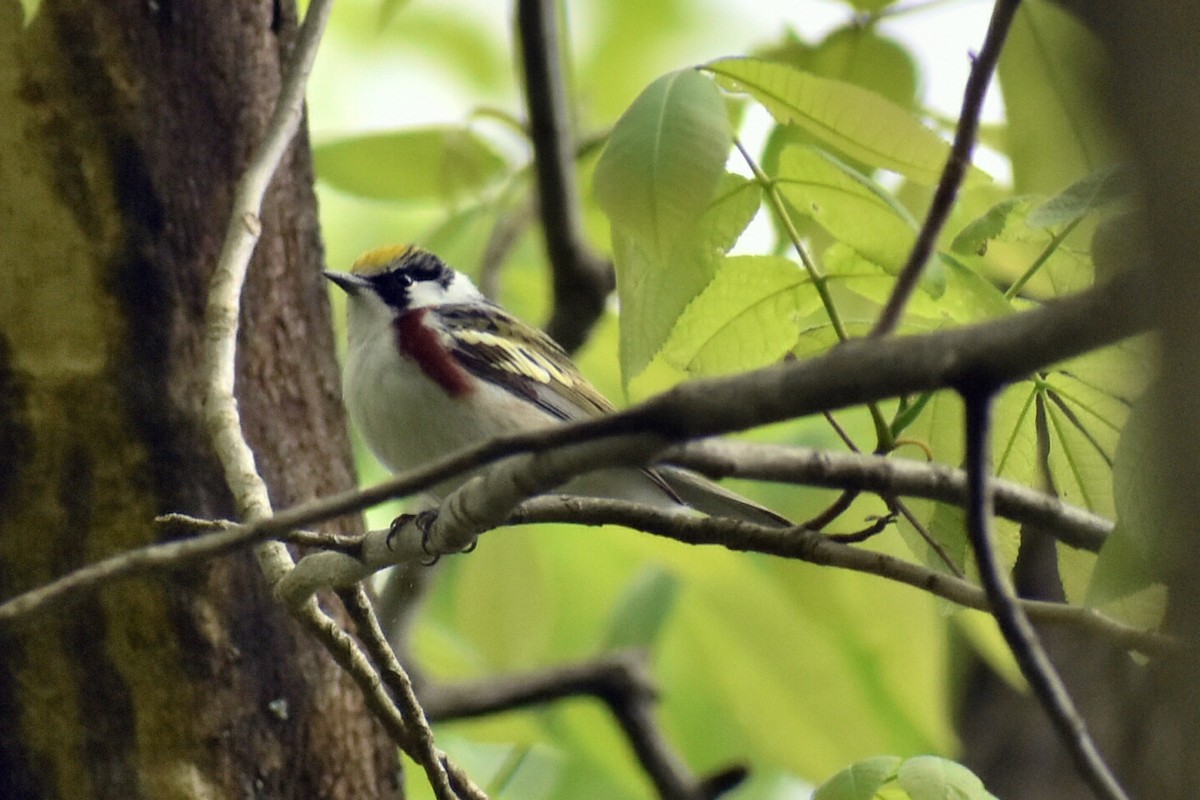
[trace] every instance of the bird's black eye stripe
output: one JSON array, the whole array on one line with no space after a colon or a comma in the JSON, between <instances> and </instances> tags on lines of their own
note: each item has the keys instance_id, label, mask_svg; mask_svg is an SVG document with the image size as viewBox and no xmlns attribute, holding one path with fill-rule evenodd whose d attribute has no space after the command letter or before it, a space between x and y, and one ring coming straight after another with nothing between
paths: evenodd
<instances>
[{"instance_id":1,"label":"bird's black eye stripe","mask_svg":"<svg viewBox=\"0 0 1200 800\"><path fill-rule=\"evenodd\" d=\"M416 283L436 282L443 288L448 288L453 279L454 273L439 257L425 251L415 250L408 254L394 268L369 277L382 301L396 309L406 309L410 301L410 287Z\"/></svg>"},{"instance_id":2,"label":"bird's black eye stripe","mask_svg":"<svg viewBox=\"0 0 1200 800\"><path fill-rule=\"evenodd\" d=\"M388 272L380 273L370 278L381 299L390 306L401 309L406 307L408 303L408 291L414 280L403 270L393 270Z\"/></svg>"},{"instance_id":3,"label":"bird's black eye stripe","mask_svg":"<svg viewBox=\"0 0 1200 800\"><path fill-rule=\"evenodd\" d=\"M398 270L407 273L413 282L435 281L444 288L448 287L453 277L453 273L447 265L439 258L431 253L419 250L412 253Z\"/></svg>"}]
</instances>

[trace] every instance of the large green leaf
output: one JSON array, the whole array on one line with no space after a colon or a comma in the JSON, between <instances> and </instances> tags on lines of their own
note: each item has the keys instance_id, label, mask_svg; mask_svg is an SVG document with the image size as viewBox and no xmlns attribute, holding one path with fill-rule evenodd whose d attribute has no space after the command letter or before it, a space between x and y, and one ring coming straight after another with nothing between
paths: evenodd
<instances>
[{"instance_id":1,"label":"large green leaf","mask_svg":"<svg viewBox=\"0 0 1200 800\"><path fill-rule=\"evenodd\" d=\"M504 174L506 162L485 140L469 130L456 128L424 128L350 137L318 145L314 149L314 160L318 178L345 192L368 198L413 201L425 200L450 201L462 195L481 191Z\"/></svg>"},{"instance_id":2,"label":"large green leaf","mask_svg":"<svg viewBox=\"0 0 1200 800\"><path fill-rule=\"evenodd\" d=\"M620 347L622 371L626 384L642 372L667 341L676 322L687 306L712 280L721 257L735 243L758 209L762 193L756 183L736 175L725 174L711 202L678 240L671 256L665 260L655 260L616 227L612 232L621 313Z\"/></svg>"},{"instance_id":3,"label":"large green leaf","mask_svg":"<svg viewBox=\"0 0 1200 800\"><path fill-rule=\"evenodd\" d=\"M818 75L848 82L875 92L904 108L911 108L916 104L918 82L916 66L911 52L901 44L882 35L878 27L851 23L832 32L812 50L806 64L796 64ZM879 7L888 4L891 0L873 3Z\"/></svg>"},{"instance_id":4,"label":"large green leaf","mask_svg":"<svg viewBox=\"0 0 1200 800\"><path fill-rule=\"evenodd\" d=\"M911 800L995 800L994 796L987 792L979 778L964 766L953 761L935 756L918 756L907 760L898 768L897 777L900 786Z\"/></svg>"},{"instance_id":5,"label":"large green leaf","mask_svg":"<svg viewBox=\"0 0 1200 800\"><path fill-rule=\"evenodd\" d=\"M1071 223L1094 211L1101 209L1120 199L1128 197L1131 190L1129 174L1119 167L1106 166L1093 172L1072 184L1058 194L1033 208L1026 217L1026 223L1032 228L1044 228Z\"/></svg>"},{"instance_id":6,"label":"large green leaf","mask_svg":"<svg viewBox=\"0 0 1200 800\"><path fill-rule=\"evenodd\" d=\"M812 796L812 800L873 800L884 785L894 780L903 759L895 756L878 756L852 765L840 771L816 789Z\"/></svg>"},{"instance_id":7,"label":"large green leaf","mask_svg":"<svg viewBox=\"0 0 1200 800\"><path fill-rule=\"evenodd\" d=\"M703 67L717 77L718 83L730 91L747 93L764 106L779 122L797 125L828 145L857 161L897 172L919 183L931 185L937 181L949 153L949 146L937 134L920 123L911 113L874 92L844 81L821 77L786 64L747 58L716 60Z\"/></svg>"},{"instance_id":8,"label":"large green leaf","mask_svg":"<svg viewBox=\"0 0 1200 800\"><path fill-rule=\"evenodd\" d=\"M871 181L830 157L810 147L792 146L782 151L776 180L780 191L798 213L811 217L836 239L850 246L872 261L895 272L903 265L916 235L916 227L907 212Z\"/></svg>"},{"instance_id":9,"label":"large green leaf","mask_svg":"<svg viewBox=\"0 0 1200 800\"><path fill-rule=\"evenodd\" d=\"M1046 226L1064 216L1085 212L1088 201L1076 197L1070 190L1050 199L1033 195L1006 198L965 226L955 236L951 245L952 251L977 269L1002 272L1016 287L1029 281L1035 295L1061 295L1085 288L1094 282L1095 270L1090 254L1078 248L1075 238L1065 239L1081 216L1070 216L1066 224L1051 229Z\"/></svg>"},{"instance_id":10,"label":"large green leaf","mask_svg":"<svg viewBox=\"0 0 1200 800\"><path fill-rule=\"evenodd\" d=\"M1015 190L1022 192L1055 192L1082 176L1114 161L1117 149L1095 87L1109 85L1106 62L1100 41L1068 12L1045 0L1027 0L1018 11L1000 60L998 71L1008 125L1008 153L1012 161Z\"/></svg>"},{"instance_id":11,"label":"large green leaf","mask_svg":"<svg viewBox=\"0 0 1200 800\"><path fill-rule=\"evenodd\" d=\"M615 231L633 240L656 264L665 262L682 235L709 204L719 185L733 137L722 98L711 82L693 70L683 70L660 77L645 89L616 123L596 168L594 182L596 200L609 217Z\"/></svg>"},{"instance_id":12,"label":"large green leaf","mask_svg":"<svg viewBox=\"0 0 1200 800\"><path fill-rule=\"evenodd\" d=\"M784 356L794 345L798 336L797 317L819 306L820 300L806 272L794 262L775 256L738 256L724 259L714 279L679 318L663 351L663 358L669 363L694 374L718 374L756 368L770 363Z\"/></svg>"},{"instance_id":13,"label":"large green leaf","mask_svg":"<svg viewBox=\"0 0 1200 800\"><path fill-rule=\"evenodd\" d=\"M860 575L774 559L748 558L696 548L676 554L672 560L684 581L674 627L662 640L657 657L664 686L696 700L665 706L663 719L693 763L712 763L738 756L739 740L765 764L777 764L799 775L827 775L849 761L882 752L906 755L942 751L953 740L947 699L941 687L946 677L946 641L938 623L937 601L886 581L866 580ZM704 708L729 708L730 713L704 721ZM726 743L713 740L712 725L719 719ZM900 619L926 621L905 629L895 623ZM898 543L877 542L873 545L894 552ZM699 650L688 643L702 641Z\"/></svg>"}]
</instances>

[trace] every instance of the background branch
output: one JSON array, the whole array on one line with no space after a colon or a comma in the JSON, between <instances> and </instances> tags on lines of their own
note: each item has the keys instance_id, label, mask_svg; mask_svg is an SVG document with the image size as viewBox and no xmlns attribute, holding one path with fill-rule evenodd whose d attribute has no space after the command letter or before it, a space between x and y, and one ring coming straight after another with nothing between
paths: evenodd
<instances>
[{"instance_id":1,"label":"background branch","mask_svg":"<svg viewBox=\"0 0 1200 800\"><path fill-rule=\"evenodd\" d=\"M590 525L620 525L693 545L718 545L734 551L756 552L874 575L901 583L972 609L987 611L991 608L983 591L972 583L887 554L841 544L820 533L799 528L780 529L724 518L698 517L685 512L664 511L634 503L554 495L528 499L511 515L508 525L551 522ZM1019 604L1031 618L1039 622L1070 626L1091 632L1123 648L1156 655L1181 653L1180 643L1166 635L1135 629L1090 609L1061 603L1021 600Z\"/></svg>"},{"instance_id":2,"label":"background branch","mask_svg":"<svg viewBox=\"0 0 1200 800\"><path fill-rule=\"evenodd\" d=\"M594 254L585 242L576 180L574 134L569 112L558 36L559 25L556 0L518 0L517 22L538 188L538 203L553 280L554 308L545 330L570 353L582 345L604 309L605 300L615 286L611 264Z\"/></svg>"},{"instance_id":3,"label":"background branch","mask_svg":"<svg viewBox=\"0 0 1200 800\"><path fill-rule=\"evenodd\" d=\"M313 0L307 11L275 107L264 134L236 188L230 220L220 256L211 279L205 318L205 349L206 381L205 417L213 447L225 471L225 478L241 516L251 521L269 517L272 510L267 487L256 466L254 456L244 436L235 394L237 338L241 295L251 257L262 227L259 216L267 187L302 120L305 87L332 4L331 0ZM421 728L417 721L404 721L394 702L372 690L379 683L375 670L350 637L337 635L335 623L312 601L292 607L292 611L365 691L370 705L407 754L424 767L438 798L453 798L444 761L431 746L421 747ZM284 543L272 541L261 544L255 549L264 576L274 588L295 567ZM482 797L482 792L474 791L465 796ZM414 742L413 724L418 725Z\"/></svg>"},{"instance_id":4,"label":"background branch","mask_svg":"<svg viewBox=\"0 0 1200 800\"><path fill-rule=\"evenodd\" d=\"M874 493L884 496L916 497L961 506L967 503L966 472L940 464L865 454L837 452L735 440L711 439L682 445L666 451L662 460L691 468L713 478L731 477ZM1032 524L1070 546L1096 552L1113 529L1113 522L1084 509L1064 503L1058 497L1005 480L994 480L995 505L998 515L1025 524Z\"/></svg>"},{"instance_id":5,"label":"background branch","mask_svg":"<svg viewBox=\"0 0 1200 800\"><path fill-rule=\"evenodd\" d=\"M852 341L812 360L779 365L734 377L693 381L613 416L589 422L496 439L449 456L420 469L404 473L369 489L343 492L275 515L194 547L196 558L226 551L241 542L262 539L415 492L434 483L516 453L539 451L626 431L668 431L676 439L714 435L888 397L950 387L969 372L994 376L998 380L1013 380L1055 362L1135 333L1148 325L1136 274L1128 273L1109 283L1035 310L968 327L912 337ZM167 567L174 558L172 545L157 545L121 564L93 565L86 581L71 575L0 605L0 623L33 613L100 580Z\"/></svg>"},{"instance_id":6,"label":"background branch","mask_svg":"<svg viewBox=\"0 0 1200 800\"><path fill-rule=\"evenodd\" d=\"M436 721L484 716L580 696L594 697L606 705L628 738L640 763L662 797L674 800L697 800L716 797L736 786L747 775L743 767L730 767L704 779L693 775L663 736L654 717L658 691L643 654L635 650L602 655L584 662L513 676L494 677L478 682L423 686L420 695L427 714Z\"/></svg>"},{"instance_id":7,"label":"background branch","mask_svg":"<svg viewBox=\"0 0 1200 800\"><path fill-rule=\"evenodd\" d=\"M906 306L934 249L940 232L952 211L956 196L969 167L978 131L980 116L987 89L997 65L1020 0L996 0L983 45L973 64L964 92L963 104L950 153L918 235L888 299L869 335L873 337L888 335L897 328Z\"/></svg>"},{"instance_id":8,"label":"background branch","mask_svg":"<svg viewBox=\"0 0 1200 800\"><path fill-rule=\"evenodd\" d=\"M991 539L992 500L990 472L991 409L995 388L986 384L977 384L964 390L963 396L966 408L966 457L969 497L966 513L967 531L990 607L1001 631L1020 668L1072 756L1081 775L1098 797L1108 800L1126 800L1126 796L1099 752L1060 677L1042 647L1038 637L1014 591L1007 582L994 551Z\"/></svg>"}]
</instances>

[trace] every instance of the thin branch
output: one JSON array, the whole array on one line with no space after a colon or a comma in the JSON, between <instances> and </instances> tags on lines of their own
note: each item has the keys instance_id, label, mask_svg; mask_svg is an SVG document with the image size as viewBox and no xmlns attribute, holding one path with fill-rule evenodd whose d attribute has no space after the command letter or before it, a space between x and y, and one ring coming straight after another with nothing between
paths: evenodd
<instances>
[{"instance_id":1,"label":"thin branch","mask_svg":"<svg viewBox=\"0 0 1200 800\"><path fill-rule=\"evenodd\" d=\"M886 497L897 495L931 500L964 507L967 501L966 472L936 463L873 455L832 452L762 443L730 440L707 440L677 447L665 454L665 458L714 478L735 477L745 479L870 492ZM1002 516L1022 524L1034 525L1068 545L1080 549L1097 552L1113 528L1113 522L1089 511L1065 503L1058 497L1008 481L995 480L996 510Z\"/></svg>"},{"instance_id":2,"label":"thin branch","mask_svg":"<svg viewBox=\"0 0 1200 800\"><path fill-rule=\"evenodd\" d=\"M967 581L886 554L837 543L821 533L798 528L782 529L724 518L699 517L680 511L665 511L630 502L554 495L529 499L512 514L507 524L564 523L598 526L616 524L693 545L716 545L730 550L763 553L881 577L924 591L967 608L989 611L991 607L983 590ZM1062 625L1091 632L1120 647L1152 655L1177 653L1183 645L1171 636L1138 630L1100 614L1093 609L1054 602L1019 600L1018 604L1030 618L1042 623Z\"/></svg>"},{"instance_id":3,"label":"thin branch","mask_svg":"<svg viewBox=\"0 0 1200 800\"><path fill-rule=\"evenodd\" d=\"M431 719L438 721L478 717L553 702L572 697L589 696L604 702L628 738L642 766L657 788L660 797L687 800L716 797L711 787L719 785L724 792L732 789L747 774L742 767L729 768L707 778L694 776L666 741L653 717L658 691L641 653L633 650L604 655L587 661L515 676L489 678L483 681L424 687L421 692L422 702Z\"/></svg>"},{"instance_id":4,"label":"thin branch","mask_svg":"<svg viewBox=\"0 0 1200 800\"><path fill-rule=\"evenodd\" d=\"M967 530L990 607L1006 642L1027 680L1071 755L1080 774L1096 795L1105 800L1128 800L1099 752L1061 679L1044 650L1023 606L1006 580L993 548L991 539L992 497L990 474L991 411L995 388L984 383L964 384L963 396L966 414L966 456L969 498L966 514Z\"/></svg>"},{"instance_id":5,"label":"thin branch","mask_svg":"<svg viewBox=\"0 0 1200 800\"><path fill-rule=\"evenodd\" d=\"M517 0L517 23L524 74L530 129L535 158L540 213L553 277L554 309L545 329L569 353L580 347L603 312L605 301L614 286L611 266L588 249L584 236L575 165L574 135L568 108L560 45L556 0Z\"/></svg>"},{"instance_id":6,"label":"thin branch","mask_svg":"<svg viewBox=\"0 0 1200 800\"><path fill-rule=\"evenodd\" d=\"M953 386L968 374L990 375L999 382L1015 380L1049 365L1140 332L1150 325L1135 271L1107 283L1033 310L977 325L919 336L850 341L819 357L800 362L790 362L733 377L692 381L618 414L583 423L562 426L490 440L364 490L349 491L321 499L229 531L224 539L209 537L193 546L178 542L146 548L130 559L122 556L84 568L86 580L74 573L0 604L0 625L23 619L103 580L171 566L179 546L198 558L229 550L399 497L517 453L547 450L567 444L640 431L668 432L673 440L712 436L884 398Z\"/></svg>"},{"instance_id":7,"label":"thin branch","mask_svg":"<svg viewBox=\"0 0 1200 800\"><path fill-rule=\"evenodd\" d=\"M801 527L813 530L823 530L845 512L861 493L857 488L846 488L829 505L815 516L804 522Z\"/></svg>"},{"instance_id":8,"label":"thin branch","mask_svg":"<svg viewBox=\"0 0 1200 800\"><path fill-rule=\"evenodd\" d=\"M283 538L287 543L302 547L337 551L355 555L361 551L364 538L364 534L322 533L304 530L294 530L286 533Z\"/></svg>"},{"instance_id":9,"label":"thin branch","mask_svg":"<svg viewBox=\"0 0 1200 800\"><path fill-rule=\"evenodd\" d=\"M337 664L350 675L364 695L367 707L375 718L380 721L391 739L402 746L410 740L410 730L404 719L373 666L356 642L331 618L323 613L297 615L297 619L306 630L323 645ZM437 760L444 768L454 792L451 796L468 800L486 800L486 794L474 784L463 770L443 755Z\"/></svg>"},{"instance_id":10,"label":"thin branch","mask_svg":"<svg viewBox=\"0 0 1200 800\"><path fill-rule=\"evenodd\" d=\"M362 583L338 593L349 616L356 625L358 636L404 718L412 748L422 753L417 762L425 768L427 778L437 797L452 800L456 797L449 775L442 769L430 770L429 765L444 763L444 754L437 749L426 715L416 697L412 683L386 639Z\"/></svg>"},{"instance_id":11,"label":"thin branch","mask_svg":"<svg viewBox=\"0 0 1200 800\"><path fill-rule=\"evenodd\" d=\"M952 147L929 209L907 260L897 277L894 288L869 335L873 337L887 336L897 328L906 306L934 249L939 234L949 216L959 189L970 165L984 99L1020 0L996 0L983 45L973 64L965 87L962 108Z\"/></svg>"},{"instance_id":12,"label":"thin branch","mask_svg":"<svg viewBox=\"0 0 1200 800\"><path fill-rule=\"evenodd\" d=\"M534 219L536 203L531 199L521 200L506 214L501 217L492 228L485 246L478 271L479 290L488 298L494 301L500 297L500 274L502 265Z\"/></svg>"},{"instance_id":13,"label":"thin branch","mask_svg":"<svg viewBox=\"0 0 1200 800\"><path fill-rule=\"evenodd\" d=\"M305 87L332 4L331 0L312 0L301 26L274 108L263 135L235 189L233 205L222 250L210 281L204 333L204 359L206 375L205 422L240 517L251 521L269 518L272 512L267 486L256 468L254 456L244 436L235 394L237 334L242 290L254 248L261 233L260 214L265 193L302 120ZM425 751L413 745L407 726L392 703L381 700L374 691L379 677L353 641L344 635L312 599L291 609L294 615L308 628L366 692L368 704L400 745L433 776L434 792L448 800L454 795L438 789L448 785L443 759L424 759ZM295 566L282 542L268 541L255 548L260 567L273 589Z\"/></svg>"}]
</instances>

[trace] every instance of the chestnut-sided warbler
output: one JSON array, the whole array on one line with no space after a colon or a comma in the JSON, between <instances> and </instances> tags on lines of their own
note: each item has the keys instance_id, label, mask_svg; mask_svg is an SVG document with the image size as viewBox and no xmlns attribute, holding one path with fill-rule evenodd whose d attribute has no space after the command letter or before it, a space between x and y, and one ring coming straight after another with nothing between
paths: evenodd
<instances>
[{"instance_id":1,"label":"chestnut-sided warbler","mask_svg":"<svg viewBox=\"0 0 1200 800\"><path fill-rule=\"evenodd\" d=\"M347 408L367 445L388 469L399 471L421 466L459 449L502 435L607 414L614 408L578 371L565 352L549 336L527 325L484 297L466 276L452 269L434 254L412 246L392 246L369 251L355 262L350 273L324 272L328 278L346 292L348 345L343 373L343 390ZM561 488L567 494L636 501L662 508L689 506L707 514L732 517L775 526L791 525L785 518L679 467L659 466L652 469L607 469L578 477ZM466 477L436 487L429 493L440 500Z\"/></svg>"}]
</instances>

